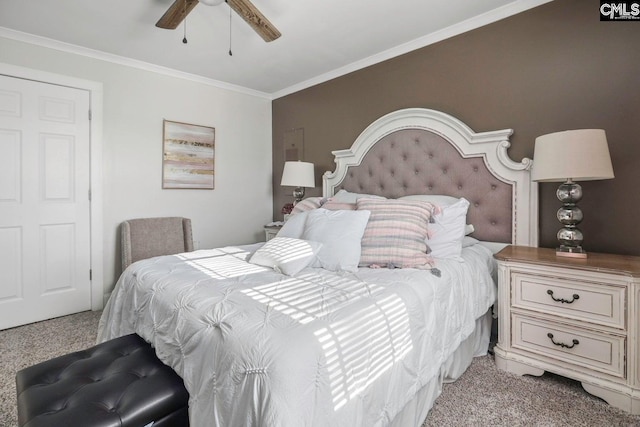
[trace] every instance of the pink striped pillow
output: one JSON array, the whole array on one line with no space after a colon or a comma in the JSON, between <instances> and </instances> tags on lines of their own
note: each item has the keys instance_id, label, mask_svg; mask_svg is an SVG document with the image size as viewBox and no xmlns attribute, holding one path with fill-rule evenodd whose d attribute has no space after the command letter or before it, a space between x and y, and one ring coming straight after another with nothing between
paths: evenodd
<instances>
[{"instance_id":1,"label":"pink striped pillow","mask_svg":"<svg viewBox=\"0 0 640 427\"><path fill-rule=\"evenodd\" d=\"M292 210L291 215L315 209L321 207L326 200L322 197L310 197L300 201L299 203L295 204Z\"/></svg>"},{"instance_id":2,"label":"pink striped pillow","mask_svg":"<svg viewBox=\"0 0 640 427\"><path fill-rule=\"evenodd\" d=\"M356 203L353 203L343 202L330 198L321 206L325 209L332 210L356 210Z\"/></svg>"},{"instance_id":3,"label":"pink striped pillow","mask_svg":"<svg viewBox=\"0 0 640 427\"><path fill-rule=\"evenodd\" d=\"M427 254L428 248L426 242L428 227L433 215L437 213L438 207L432 203L419 201L404 201L389 199L383 200L362 198L357 200L357 210L367 210L371 212L370 218L361 241L361 251L360 266L378 266L408 268L429 268L432 264L432 258Z\"/></svg>"}]
</instances>

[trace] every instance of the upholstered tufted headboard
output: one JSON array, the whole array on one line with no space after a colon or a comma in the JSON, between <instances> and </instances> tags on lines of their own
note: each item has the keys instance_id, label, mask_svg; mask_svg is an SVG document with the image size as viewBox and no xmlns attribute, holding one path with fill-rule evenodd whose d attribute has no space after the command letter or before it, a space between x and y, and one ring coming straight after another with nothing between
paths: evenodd
<instances>
[{"instance_id":1,"label":"upholstered tufted headboard","mask_svg":"<svg viewBox=\"0 0 640 427\"><path fill-rule=\"evenodd\" d=\"M417 194L442 194L465 198L471 202L467 219L476 228L473 236L484 241L537 246L537 187L530 179L531 160L527 159L518 164L509 158L506 151L509 146L510 129L492 132L476 133L460 121L444 113L426 109L404 109L385 115L367 127L348 150L334 151L336 171L324 173L324 196L330 196L340 189L358 193L375 194L391 198Z\"/></svg>"}]
</instances>

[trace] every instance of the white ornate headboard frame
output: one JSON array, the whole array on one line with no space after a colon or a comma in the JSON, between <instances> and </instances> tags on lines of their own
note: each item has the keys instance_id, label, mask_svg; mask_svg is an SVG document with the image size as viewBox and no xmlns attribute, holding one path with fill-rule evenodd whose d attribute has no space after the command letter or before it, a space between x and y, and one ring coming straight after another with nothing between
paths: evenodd
<instances>
[{"instance_id":1,"label":"white ornate headboard frame","mask_svg":"<svg viewBox=\"0 0 640 427\"><path fill-rule=\"evenodd\" d=\"M493 199L466 192L479 192L475 177L484 174L490 178L483 185L488 186L497 193L506 194L506 202L492 204L501 204L508 210L507 215L511 222L506 232L512 237L496 239L495 242L534 246L538 245L538 185L530 179L531 159L525 158L519 163L510 159L507 153L510 143L508 138L514 132L510 129L488 132L476 133L461 121L445 113L429 109L411 108L396 111L381 117L366 128L357 138L350 149L333 151L337 169L333 172L326 172L323 177L323 196L329 197L342 187L350 191L396 197L412 194L446 194L466 198L471 202L470 211L474 208L474 198L489 208ZM478 220L479 212L495 215L479 208L475 210L476 221L496 225L496 220L486 218ZM454 152L442 142L447 141L458 153L439 154L447 151ZM438 188L438 183L443 181L446 176L446 186ZM365 159L372 150L377 157ZM358 167L368 163L367 169L358 171ZM464 176L455 171L465 169ZM482 240L495 240L480 236ZM485 236L492 236L490 229ZM445 193L437 192L444 188Z\"/></svg>"}]
</instances>

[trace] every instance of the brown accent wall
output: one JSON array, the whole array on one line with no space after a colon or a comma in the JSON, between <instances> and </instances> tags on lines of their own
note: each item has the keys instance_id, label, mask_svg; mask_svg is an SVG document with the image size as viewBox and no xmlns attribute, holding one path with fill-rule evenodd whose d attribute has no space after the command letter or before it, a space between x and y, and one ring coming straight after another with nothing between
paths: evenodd
<instances>
[{"instance_id":1,"label":"brown accent wall","mask_svg":"<svg viewBox=\"0 0 640 427\"><path fill-rule=\"evenodd\" d=\"M580 204L586 216L580 227L585 235L584 247L590 251L640 255L640 232L637 223L640 213L640 29L640 22L599 22L599 2L592 0L556 0L520 14L278 99L273 101L273 152L274 218L281 218L280 207L292 199L279 184L283 165L283 136L288 129L304 128L304 160L315 163L317 188L307 190L307 196L321 194L321 176L324 171L334 169L332 150L348 148L364 128L382 115L401 108L421 107L439 110L457 117L477 132L508 128L515 129L509 154L515 160L533 156L535 138L546 133L578 128L601 128L606 130L616 179L582 183L585 195ZM540 246L555 247L558 224L554 214L561 203L555 197L556 183L540 184Z\"/></svg>"}]
</instances>

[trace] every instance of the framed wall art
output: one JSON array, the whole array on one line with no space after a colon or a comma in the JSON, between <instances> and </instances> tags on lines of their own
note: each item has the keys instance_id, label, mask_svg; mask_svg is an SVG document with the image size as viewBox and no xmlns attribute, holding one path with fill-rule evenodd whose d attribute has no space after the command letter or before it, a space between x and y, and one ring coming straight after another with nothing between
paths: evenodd
<instances>
[{"instance_id":1,"label":"framed wall art","mask_svg":"<svg viewBox=\"0 0 640 427\"><path fill-rule=\"evenodd\" d=\"M296 128L285 131L283 144L284 146L284 161L303 161L304 141L304 128Z\"/></svg>"},{"instance_id":2,"label":"framed wall art","mask_svg":"<svg viewBox=\"0 0 640 427\"><path fill-rule=\"evenodd\" d=\"M163 120L163 162L162 189L214 189L215 128L178 122Z\"/></svg>"}]
</instances>

